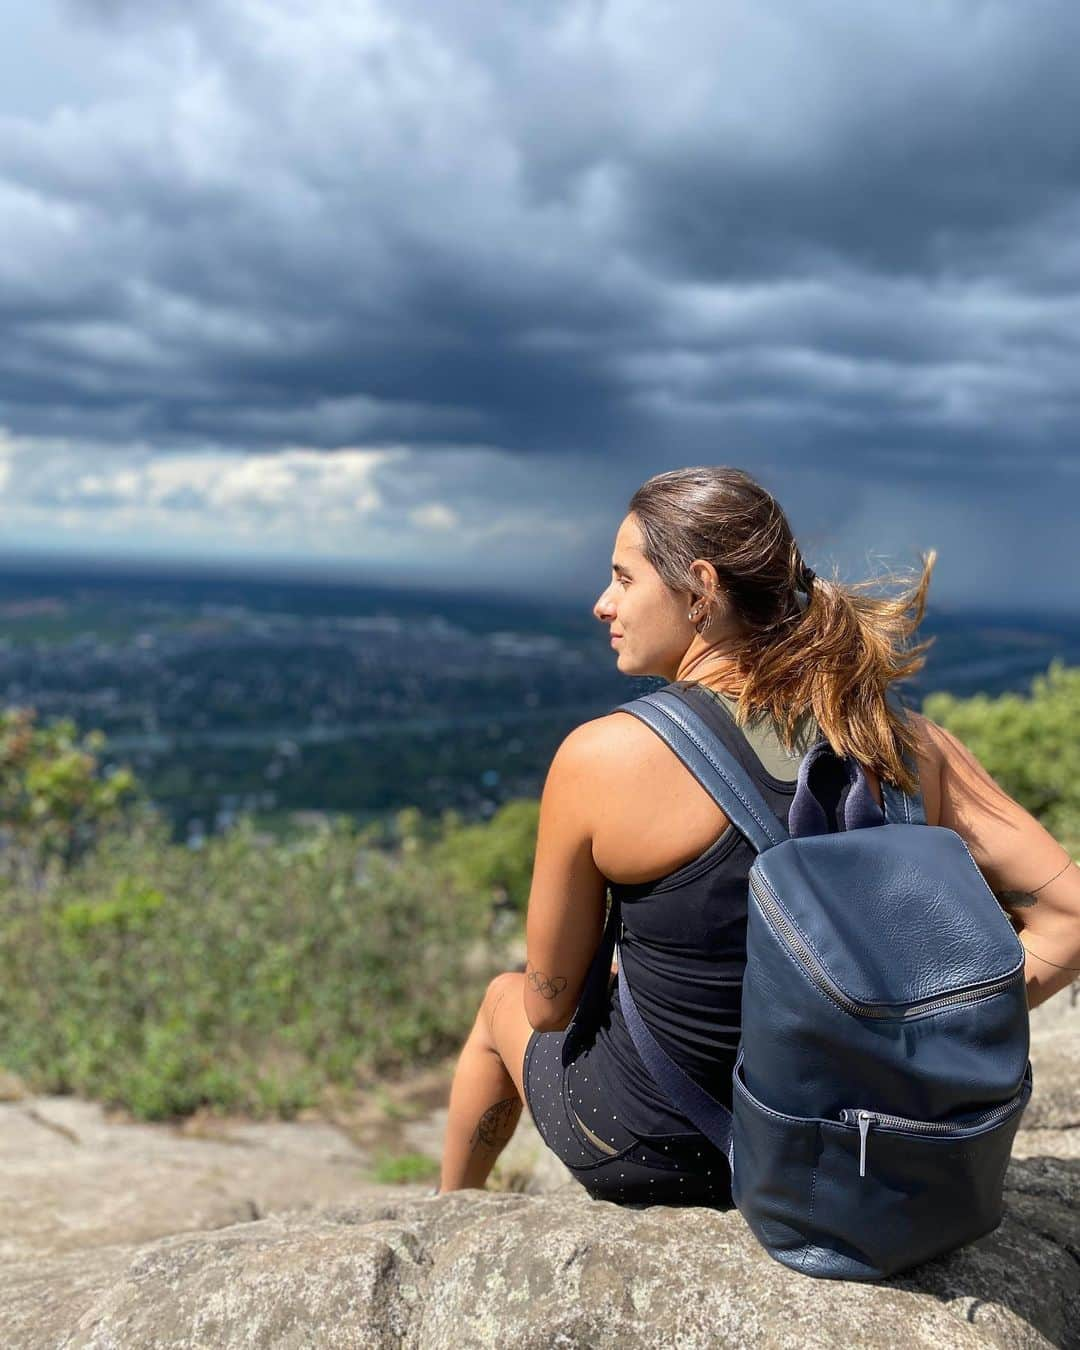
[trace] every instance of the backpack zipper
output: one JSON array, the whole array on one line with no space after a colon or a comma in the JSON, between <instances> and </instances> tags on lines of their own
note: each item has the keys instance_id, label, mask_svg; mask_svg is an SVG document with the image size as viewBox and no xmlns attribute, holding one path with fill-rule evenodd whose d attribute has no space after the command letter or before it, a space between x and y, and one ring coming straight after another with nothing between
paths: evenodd
<instances>
[{"instance_id":1,"label":"backpack zipper","mask_svg":"<svg viewBox=\"0 0 1080 1350\"><path fill-rule=\"evenodd\" d=\"M837 988L803 938L787 917L777 899L765 888L766 884L753 872L749 873L750 889L772 924L781 932L787 945L792 949L815 985L835 1003L850 1014L858 1017L902 1020L918 1017L949 1006L976 1002L1008 989L1023 979L1023 965L1019 965L1011 974L983 984L971 985L962 990L909 1004L902 1008L871 1004L854 1000Z\"/></svg>"},{"instance_id":2,"label":"backpack zipper","mask_svg":"<svg viewBox=\"0 0 1080 1350\"><path fill-rule=\"evenodd\" d=\"M995 1122L1007 1116L1019 1106L1018 1096L1004 1104L990 1109L960 1125L954 1123L923 1121L857 1108L846 1108L840 1111L840 1120L846 1124L858 1124L860 1143L859 1175L864 1178L865 1172L868 1133L872 1125L915 1133L933 1135L954 1135L959 1138L970 1131Z\"/></svg>"}]
</instances>

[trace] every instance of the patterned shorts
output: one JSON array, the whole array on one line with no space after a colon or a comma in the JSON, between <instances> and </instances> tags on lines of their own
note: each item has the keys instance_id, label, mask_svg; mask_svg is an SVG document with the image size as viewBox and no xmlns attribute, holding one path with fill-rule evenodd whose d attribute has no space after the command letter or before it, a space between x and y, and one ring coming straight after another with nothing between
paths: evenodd
<instances>
[{"instance_id":1,"label":"patterned shorts","mask_svg":"<svg viewBox=\"0 0 1080 1350\"><path fill-rule=\"evenodd\" d=\"M725 1156L698 1131L659 1135L639 1135L626 1129L584 1076L580 1082L573 1072L572 1028L558 1032L533 1032L526 1049L523 1072L528 1109L544 1142L594 1197L627 1204L705 1205L720 1208L731 1208L730 1175Z\"/></svg>"}]
</instances>

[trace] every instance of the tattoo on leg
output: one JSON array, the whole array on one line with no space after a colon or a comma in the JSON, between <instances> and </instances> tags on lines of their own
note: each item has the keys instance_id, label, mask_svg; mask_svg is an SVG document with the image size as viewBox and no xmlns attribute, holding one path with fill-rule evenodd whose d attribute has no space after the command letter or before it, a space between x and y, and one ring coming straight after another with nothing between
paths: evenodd
<instances>
[{"instance_id":1,"label":"tattoo on leg","mask_svg":"<svg viewBox=\"0 0 1080 1350\"><path fill-rule=\"evenodd\" d=\"M557 997L567 986L567 978L559 976L548 976L534 968L530 969L530 963L527 962L526 967L527 978L531 987L544 998L551 1000Z\"/></svg>"},{"instance_id":2,"label":"tattoo on leg","mask_svg":"<svg viewBox=\"0 0 1080 1350\"><path fill-rule=\"evenodd\" d=\"M517 1121L516 1108L521 1106L517 1095L495 1103L484 1112L470 1140L471 1151L482 1145L490 1150L500 1148L508 1141L512 1134Z\"/></svg>"}]
</instances>

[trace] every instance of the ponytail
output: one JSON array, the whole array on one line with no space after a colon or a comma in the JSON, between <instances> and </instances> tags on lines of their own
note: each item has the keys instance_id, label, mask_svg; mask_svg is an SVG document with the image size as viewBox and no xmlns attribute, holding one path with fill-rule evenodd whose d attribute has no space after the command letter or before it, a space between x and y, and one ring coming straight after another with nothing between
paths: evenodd
<instances>
[{"instance_id":1,"label":"ponytail","mask_svg":"<svg viewBox=\"0 0 1080 1350\"><path fill-rule=\"evenodd\" d=\"M906 755L914 764L918 741L915 729L890 706L885 693L894 681L910 677L922 668L933 639L910 643L923 617L937 550L925 553L917 580L891 574L845 586L837 579L818 578L802 557L783 511L772 496L743 471L721 465L673 470L650 478L633 494L628 509L638 519L646 558L672 590L700 592L700 581L688 568L695 559L711 561L744 633L729 648L741 683L735 718L741 723L763 712L771 717L786 748L793 751L798 721L809 708L832 747L908 793L918 789L917 778L903 761ZM884 581L904 587L896 596L870 595Z\"/></svg>"}]
</instances>

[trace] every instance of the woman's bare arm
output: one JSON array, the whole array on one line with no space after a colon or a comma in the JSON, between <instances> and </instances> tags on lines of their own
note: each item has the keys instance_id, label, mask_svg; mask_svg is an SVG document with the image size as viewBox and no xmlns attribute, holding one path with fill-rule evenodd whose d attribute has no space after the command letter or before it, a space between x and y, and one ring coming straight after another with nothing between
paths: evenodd
<instances>
[{"instance_id":1,"label":"woman's bare arm","mask_svg":"<svg viewBox=\"0 0 1080 1350\"><path fill-rule=\"evenodd\" d=\"M1009 796L961 741L929 719L919 718L939 753L938 824L952 829L963 838L981 872L1010 917L1027 954L1025 969L1029 1007L1036 1007L1080 976L1080 868L1066 850L1027 810Z\"/></svg>"},{"instance_id":2,"label":"woman's bare arm","mask_svg":"<svg viewBox=\"0 0 1080 1350\"><path fill-rule=\"evenodd\" d=\"M526 1015L532 1027L541 1031L564 1030L569 1023L580 998L588 969L603 932L607 883L592 858L591 807L595 791L596 764L603 751L604 732L594 720L575 728L559 746L549 768L541 799L535 859L526 918L526 963L523 996Z\"/></svg>"}]
</instances>

